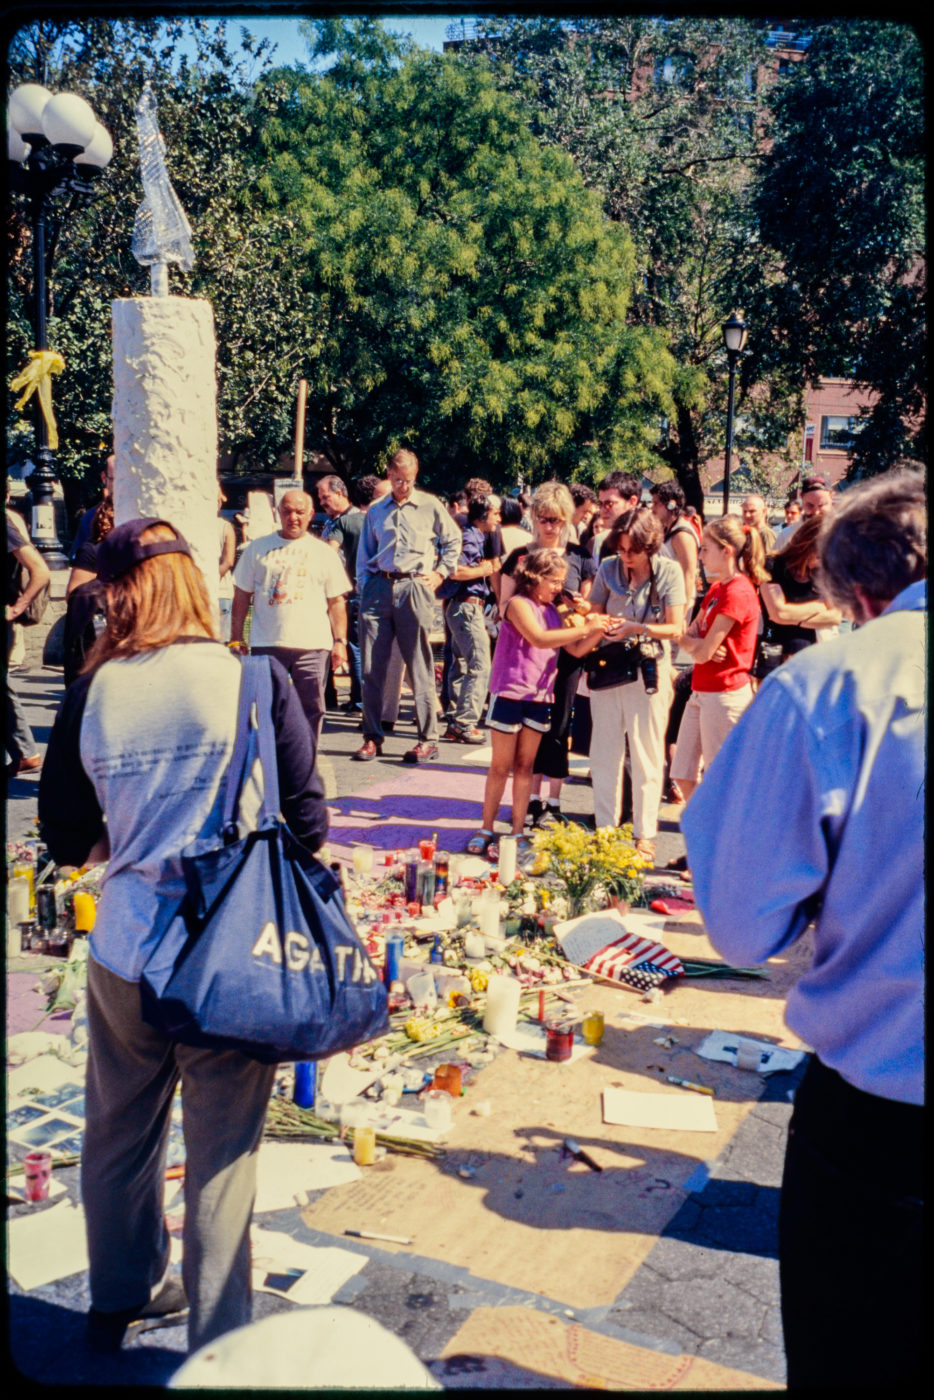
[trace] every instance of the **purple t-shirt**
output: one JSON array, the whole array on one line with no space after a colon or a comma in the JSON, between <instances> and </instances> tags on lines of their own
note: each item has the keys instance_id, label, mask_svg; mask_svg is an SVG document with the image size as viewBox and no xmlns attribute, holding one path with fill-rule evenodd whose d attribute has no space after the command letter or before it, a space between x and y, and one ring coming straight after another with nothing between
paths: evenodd
<instances>
[{"instance_id":1,"label":"purple t-shirt","mask_svg":"<svg viewBox=\"0 0 934 1400\"><path fill-rule=\"evenodd\" d=\"M490 692L493 696L549 702L553 699L555 677L557 666L557 649L536 647L523 638L511 622L508 613L499 630L490 681ZM526 598L534 610L539 625L547 630L561 627L561 618L552 605L538 603L530 598Z\"/></svg>"}]
</instances>

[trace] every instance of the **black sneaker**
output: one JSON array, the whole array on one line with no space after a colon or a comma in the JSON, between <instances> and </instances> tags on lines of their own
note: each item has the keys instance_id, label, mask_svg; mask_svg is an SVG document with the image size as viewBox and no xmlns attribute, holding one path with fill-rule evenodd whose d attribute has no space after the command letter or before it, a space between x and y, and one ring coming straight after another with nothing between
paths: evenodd
<instances>
[{"instance_id":1,"label":"black sneaker","mask_svg":"<svg viewBox=\"0 0 934 1400\"><path fill-rule=\"evenodd\" d=\"M543 812L544 804L540 799L534 797L530 799L527 812L526 825L536 829L538 825Z\"/></svg>"},{"instance_id":2,"label":"black sneaker","mask_svg":"<svg viewBox=\"0 0 934 1400\"><path fill-rule=\"evenodd\" d=\"M561 815L559 809L551 804L546 802L536 824L538 828L548 828L561 824Z\"/></svg>"}]
</instances>

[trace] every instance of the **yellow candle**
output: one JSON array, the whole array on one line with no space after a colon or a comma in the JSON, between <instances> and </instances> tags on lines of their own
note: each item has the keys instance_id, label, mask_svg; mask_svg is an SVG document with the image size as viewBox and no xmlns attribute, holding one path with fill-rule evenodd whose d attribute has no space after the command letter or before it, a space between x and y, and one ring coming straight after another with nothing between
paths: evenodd
<instances>
[{"instance_id":1,"label":"yellow candle","mask_svg":"<svg viewBox=\"0 0 934 1400\"><path fill-rule=\"evenodd\" d=\"M354 1128L353 1149L353 1160L358 1165L372 1165L375 1161L375 1131L373 1127L368 1125L359 1125Z\"/></svg>"},{"instance_id":2,"label":"yellow candle","mask_svg":"<svg viewBox=\"0 0 934 1400\"><path fill-rule=\"evenodd\" d=\"M86 891L75 891L73 898L74 902L75 927L77 932L90 932L94 927L96 915L96 906L93 896Z\"/></svg>"},{"instance_id":3,"label":"yellow candle","mask_svg":"<svg viewBox=\"0 0 934 1400\"><path fill-rule=\"evenodd\" d=\"M582 1034L585 1043L596 1047L602 1042L605 1024L603 1011L591 1010L585 1014L582 1024Z\"/></svg>"}]
</instances>

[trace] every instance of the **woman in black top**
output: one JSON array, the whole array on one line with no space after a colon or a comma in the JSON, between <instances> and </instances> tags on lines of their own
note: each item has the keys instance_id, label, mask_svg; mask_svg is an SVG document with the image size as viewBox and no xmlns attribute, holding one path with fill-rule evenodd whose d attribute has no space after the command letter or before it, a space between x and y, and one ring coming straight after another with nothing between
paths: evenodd
<instances>
[{"instance_id":1,"label":"woman in black top","mask_svg":"<svg viewBox=\"0 0 934 1400\"><path fill-rule=\"evenodd\" d=\"M783 660L817 641L817 629L838 625L842 614L822 601L815 582L818 559L817 539L821 526L821 517L812 517L799 525L783 547L767 558L766 564L772 579L759 587L766 619L763 641L781 646Z\"/></svg>"},{"instance_id":2,"label":"woman in black top","mask_svg":"<svg viewBox=\"0 0 934 1400\"><path fill-rule=\"evenodd\" d=\"M529 544L520 546L508 555L502 565L499 603L500 615L515 590L513 576L518 560L532 549L549 548L563 551L567 566L565 592L584 602L589 596L598 565L587 548L568 540L575 506L570 491L560 481L545 482L535 491L532 502L533 539ZM542 738L535 761L535 774L527 818L533 826L551 824L560 819L560 793L563 782L568 776L568 739L574 702L584 662L562 649L558 652L558 664L550 729ZM549 779L549 795L546 803L541 798L542 780Z\"/></svg>"}]
</instances>

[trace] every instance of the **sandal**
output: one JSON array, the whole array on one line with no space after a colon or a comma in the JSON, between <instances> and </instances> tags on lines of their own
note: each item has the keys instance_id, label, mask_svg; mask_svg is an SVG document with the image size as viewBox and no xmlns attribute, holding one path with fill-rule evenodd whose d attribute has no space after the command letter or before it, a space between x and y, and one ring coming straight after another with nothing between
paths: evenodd
<instances>
[{"instance_id":1,"label":"sandal","mask_svg":"<svg viewBox=\"0 0 934 1400\"><path fill-rule=\"evenodd\" d=\"M487 857L490 852L490 848L495 842L495 836L493 832L482 828L470 838L465 849L466 853L472 856Z\"/></svg>"}]
</instances>

